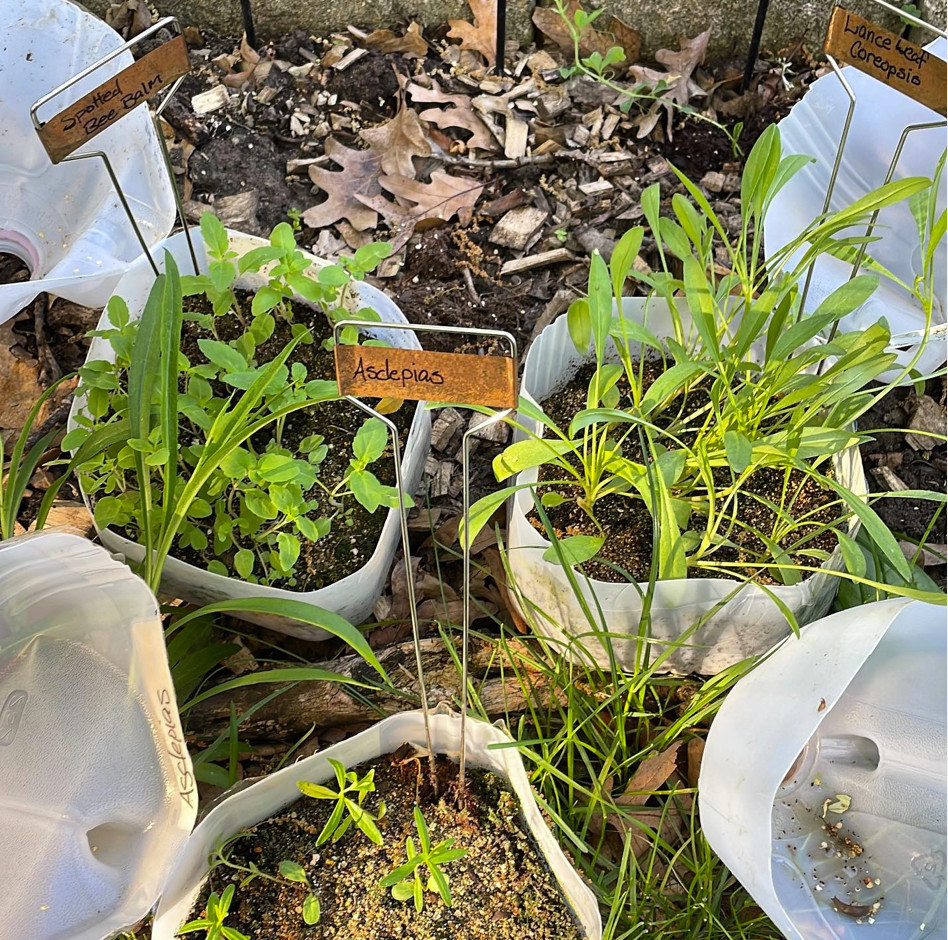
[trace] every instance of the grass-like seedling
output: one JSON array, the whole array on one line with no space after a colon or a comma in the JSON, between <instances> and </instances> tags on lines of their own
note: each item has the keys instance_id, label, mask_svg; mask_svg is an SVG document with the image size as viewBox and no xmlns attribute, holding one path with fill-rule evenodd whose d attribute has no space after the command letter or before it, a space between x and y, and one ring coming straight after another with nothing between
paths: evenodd
<instances>
[{"instance_id":1,"label":"grass-like seedling","mask_svg":"<svg viewBox=\"0 0 948 940\"><path fill-rule=\"evenodd\" d=\"M424 816L419 808L414 807L414 817L419 843L417 850L412 836L406 837L406 851L407 861L381 880L380 887L390 887L394 898L400 901L406 901L413 898L415 907L419 912L423 910L425 891L438 894L446 906L450 907L452 903L448 876L440 867L467 855L467 849L452 848L454 839L446 839L433 846ZM428 878L424 879L421 872L422 867L427 868Z\"/></svg>"},{"instance_id":2,"label":"grass-like seedling","mask_svg":"<svg viewBox=\"0 0 948 940\"><path fill-rule=\"evenodd\" d=\"M347 772L339 761L328 759L335 773L338 789L334 790L328 787L306 781L298 781L297 786L303 794L314 799L334 800L337 804L316 840L317 847L330 840L339 841L353 824L376 845L383 845L383 838L377 823L385 816L385 801L381 801L376 815L366 809L363 804L368 794L375 791L374 769L360 778L354 771Z\"/></svg>"}]
</instances>

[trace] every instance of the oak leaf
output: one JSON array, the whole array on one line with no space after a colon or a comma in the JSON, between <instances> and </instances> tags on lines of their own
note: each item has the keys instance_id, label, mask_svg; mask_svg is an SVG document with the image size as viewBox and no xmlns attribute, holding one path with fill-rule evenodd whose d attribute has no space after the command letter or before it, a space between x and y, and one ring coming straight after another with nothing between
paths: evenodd
<instances>
[{"instance_id":1,"label":"oak leaf","mask_svg":"<svg viewBox=\"0 0 948 940\"><path fill-rule=\"evenodd\" d=\"M470 221L474 206L485 185L468 178L453 177L441 169L431 172L431 181L427 184L402 175L388 175L378 177L381 187L395 196L401 204L412 203L411 213L417 221L436 219L446 221L456 214L464 225Z\"/></svg>"},{"instance_id":2,"label":"oak leaf","mask_svg":"<svg viewBox=\"0 0 948 940\"><path fill-rule=\"evenodd\" d=\"M703 62L711 32L710 28L693 39L679 38L680 51L660 50L655 53L655 59L670 70L664 73L644 67L633 66L632 71L638 81L656 88L656 100L645 114L636 121L638 128L637 137L642 138L652 130L659 120L662 107L667 111L667 137L672 140L672 128L676 110L688 107L692 98L705 95L705 90L693 80L692 76L695 69Z\"/></svg>"},{"instance_id":3,"label":"oak leaf","mask_svg":"<svg viewBox=\"0 0 948 940\"><path fill-rule=\"evenodd\" d=\"M461 48L475 51L481 54L489 64L496 61L497 8L495 0L467 0L473 14L474 24L464 20L449 20L450 29L447 34L448 38L459 39Z\"/></svg>"},{"instance_id":4,"label":"oak leaf","mask_svg":"<svg viewBox=\"0 0 948 940\"><path fill-rule=\"evenodd\" d=\"M640 54L642 37L640 33L614 15L604 13L595 20L597 26L589 25L580 33L579 50L582 57L596 52L605 57L611 47L617 46L623 50L626 64L635 62ZM535 26L565 52L573 54L573 39L569 27L555 8L535 7L532 18ZM582 10L579 0L571 0L566 9L567 15L572 19L577 11Z\"/></svg>"},{"instance_id":5,"label":"oak leaf","mask_svg":"<svg viewBox=\"0 0 948 940\"><path fill-rule=\"evenodd\" d=\"M400 175L388 175L379 177L380 186L393 195L397 202L385 198L381 195L356 197L368 208L382 215L391 227L390 241L394 251L398 251L409 239L415 230L430 227L457 214L462 223L467 224L471 219L473 208L485 185L466 178L453 177L441 170L431 172L431 183L425 183Z\"/></svg>"},{"instance_id":6,"label":"oak leaf","mask_svg":"<svg viewBox=\"0 0 948 940\"><path fill-rule=\"evenodd\" d=\"M433 88L429 89L413 82L406 87L414 102L443 104L450 106L443 108L429 108L420 112L419 117L423 120L434 124L441 129L448 127L456 127L470 132L471 136L466 142L466 147L487 150L498 150L496 141L485 122L472 110L470 97L462 94L455 95L443 92L437 82L432 80Z\"/></svg>"},{"instance_id":7,"label":"oak leaf","mask_svg":"<svg viewBox=\"0 0 948 940\"><path fill-rule=\"evenodd\" d=\"M415 111L403 104L394 118L376 127L364 129L360 132L360 136L369 146L369 150L379 157L382 171L387 174L394 174L413 178L415 174L413 156L425 157L431 154L431 147L425 136L424 130Z\"/></svg>"},{"instance_id":8,"label":"oak leaf","mask_svg":"<svg viewBox=\"0 0 948 940\"><path fill-rule=\"evenodd\" d=\"M369 48L382 53L400 53L409 58L425 58L428 50L428 44L422 35L421 25L411 21L404 36L398 36L389 29L379 29L366 36L363 42Z\"/></svg>"},{"instance_id":9,"label":"oak leaf","mask_svg":"<svg viewBox=\"0 0 948 940\"><path fill-rule=\"evenodd\" d=\"M313 228L321 228L345 218L356 230L363 231L374 228L378 223L378 214L360 200L359 196L370 198L381 194L379 175L381 171L381 159L377 153L349 149L333 138L328 138L325 145L325 153L343 169L338 173L314 166L309 166L309 175L313 182L328 195L327 200L306 210L302 216L303 223Z\"/></svg>"}]
</instances>

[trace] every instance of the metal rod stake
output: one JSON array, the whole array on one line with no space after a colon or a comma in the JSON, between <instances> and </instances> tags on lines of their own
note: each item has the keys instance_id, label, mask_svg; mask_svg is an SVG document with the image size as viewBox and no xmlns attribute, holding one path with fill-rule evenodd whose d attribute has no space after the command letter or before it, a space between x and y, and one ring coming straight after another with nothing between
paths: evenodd
<instances>
[{"instance_id":1,"label":"metal rod stake","mask_svg":"<svg viewBox=\"0 0 948 940\"><path fill-rule=\"evenodd\" d=\"M488 416L475 427L467 429L462 437L462 519L464 535L461 540L463 581L463 589L460 742L458 793L463 800L466 769L466 747L471 589L470 584L471 555L469 534L470 498L470 440L474 434L507 418L515 409L507 408ZM398 511L408 585L408 596L419 679L419 686L433 786L436 790L434 757L420 643L420 634L410 562L410 550L408 526L408 509L400 498ZM383 323L375 326L387 330L408 331L414 333L427 332L479 337L489 336L504 340L509 344L515 375L518 356L518 349L515 337L507 331L488 329L402 323ZM383 421L392 433L396 466L396 483L400 494L405 494L401 469L401 453L394 423L354 396L346 395L345 399L353 403L363 411ZM340 331L347 327L366 328L366 320L342 320L335 323L333 329L333 339L338 343ZM464 407L464 402L453 402L449 404Z\"/></svg>"},{"instance_id":2,"label":"metal rod stake","mask_svg":"<svg viewBox=\"0 0 948 940\"><path fill-rule=\"evenodd\" d=\"M507 5L506 0L497 0L496 7L495 63L496 73L499 77L503 75L505 66L506 22Z\"/></svg>"}]
</instances>

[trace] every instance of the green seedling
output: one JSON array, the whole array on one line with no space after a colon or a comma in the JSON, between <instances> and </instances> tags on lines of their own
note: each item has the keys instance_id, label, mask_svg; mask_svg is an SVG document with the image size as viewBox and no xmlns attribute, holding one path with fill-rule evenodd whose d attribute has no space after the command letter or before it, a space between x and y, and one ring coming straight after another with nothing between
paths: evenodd
<instances>
[{"instance_id":1,"label":"green seedling","mask_svg":"<svg viewBox=\"0 0 948 940\"><path fill-rule=\"evenodd\" d=\"M295 587L302 542L324 538L336 523L352 526L351 511L357 503L370 512L399 505L396 489L381 484L369 467L383 455L388 437L381 421L370 417L355 436L349 469L340 478L327 483L319 473L328 449L320 435L310 435L292 449L285 443L285 423L290 414L339 396L335 382L312 377L302 361L288 361L298 345L314 342L308 324L294 321L290 298L300 295L332 321L342 316L372 322L379 314L348 302L350 286L389 253L389 245L372 244L309 277L311 262L297 249L291 226L280 223L267 244L238 257L222 224L208 213L200 224L210 260L206 276L179 276L170 254L139 320L132 320L124 300L114 296L107 307L108 326L91 334L109 341L115 358L89 361L81 369L77 396L85 407L62 447L79 451L75 462L85 492L93 497L95 518L100 527L120 526L145 547L144 576L154 589L171 547L212 553L207 570L256 584ZM250 310L242 309L235 292L236 277L253 272L265 275L267 284L256 291ZM188 358L180 352L182 323L195 320L209 335L198 340L199 354ZM275 358L262 351L276 329L277 316L290 322L292 339ZM219 338L218 325L227 316L237 317L242 332L228 342ZM254 444L253 435L267 426L273 431L264 445ZM203 296L213 311L192 309L194 296ZM109 434L106 446L89 446Z\"/></svg>"},{"instance_id":2,"label":"green seedling","mask_svg":"<svg viewBox=\"0 0 948 940\"><path fill-rule=\"evenodd\" d=\"M178 932L179 936L205 930L205 940L249 940L248 936L234 928L225 924L235 892L235 885L229 884L220 895L213 893L208 897L206 912L206 916L187 923Z\"/></svg>"},{"instance_id":3,"label":"green seedling","mask_svg":"<svg viewBox=\"0 0 948 940\"><path fill-rule=\"evenodd\" d=\"M298 781L297 785L302 793L310 798L334 801L336 805L315 842L318 847L331 839L334 843L342 838L353 824L376 845L383 845L383 838L377 823L385 816L385 803L381 800L377 814L370 813L363 805L368 794L375 791L374 768L361 778L353 771L347 772L340 762L329 758L339 787L336 791L329 787L305 781Z\"/></svg>"},{"instance_id":4,"label":"green seedling","mask_svg":"<svg viewBox=\"0 0 948 940\"><path fill-rule=\"evenodd\" d=\"M454 840L449 838L432 846L429 832L422 812L415 806L414 817L420 846L416 849L414 840L410 835L406 839L406 851L407 861L381 880L380 887L389 887L395 900L406 901L413 898L417 912L423 911L425 892L437 893L448 908L452 905L448 875L439 867L467 856L468 849L452 848ZM425 882L421 873L422 866L427 869L428 877Z\"/></svg>"}]
</instances>

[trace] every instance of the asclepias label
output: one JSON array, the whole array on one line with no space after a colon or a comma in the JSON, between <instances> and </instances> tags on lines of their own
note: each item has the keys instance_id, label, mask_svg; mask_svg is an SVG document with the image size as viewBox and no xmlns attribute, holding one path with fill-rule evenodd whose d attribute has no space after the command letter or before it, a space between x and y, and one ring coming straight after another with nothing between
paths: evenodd
<instances>
[{"instance_id":1,"label":"asclepias label","mask_svg":"<svg viewBox=\"0 0 948 940\"><path fill-rule=\"evenodd\" d=\"M416 400L506 408L517 407L515 363L511 357L475 355L400 348L337 344L334 349L337 383L341 395Z\"/></svg>"},{"instance_id":2,"label":"asclepias label","mask_svg":"<svg viewBox=\"0 0 948 940\"><path fill-rule=\"evenodd\" d=\"M942 116L946 116L946 62L912 42L897 35L842 7L837 7L833 10L824 46L825 52L918 101Z\"/></svg>"}]
</instances>

